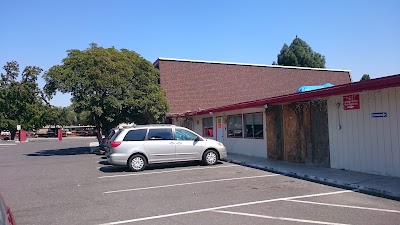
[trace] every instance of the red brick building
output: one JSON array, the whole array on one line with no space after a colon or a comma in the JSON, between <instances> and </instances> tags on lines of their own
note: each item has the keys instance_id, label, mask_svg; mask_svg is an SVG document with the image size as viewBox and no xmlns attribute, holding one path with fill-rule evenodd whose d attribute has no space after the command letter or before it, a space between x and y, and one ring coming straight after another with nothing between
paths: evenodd
<instances>
[{"instance_id":1,"label":"red brick building","mask_svg":"<svg viewBox=\"0 0 400 225\"><path fill-rule=\"evenodd\" d=\"M181 59L159 58L154 62L154 66L160 70L160 83L166 93L170 108L169 115L175 115L187 112L229 105L236 103L249 101L294 93L300 86L307 85L320 85L326 83L330 83L334 85L338 85L351 82L350 71L346 70L323 69L267 65L237 63L190 60Z\"/></svg>"}]
</instances>

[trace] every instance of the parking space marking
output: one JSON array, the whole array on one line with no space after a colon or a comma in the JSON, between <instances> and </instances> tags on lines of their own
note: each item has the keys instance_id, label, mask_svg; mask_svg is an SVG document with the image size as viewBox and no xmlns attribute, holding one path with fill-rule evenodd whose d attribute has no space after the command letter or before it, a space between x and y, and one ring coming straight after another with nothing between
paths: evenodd
<instances>
[{"instance_id":1,"label":"parking space marking","mask_svg":"<svg viewBox=\"0 0 400 225\"><path fill-rule=\"evenodd\" d=\"M362 209L367 210L378 211L387 212L400 213L400 211L396 210L384 209L375 208L363 207L355 206L345 205L333 204L323 203L307 201L297 200L284 200L287 201L302 203L310 204L323 205L328 206L341 207L345 208Z\"/></svg>"},{"instance_id":2,"label":"parking space marking","mask_svg":"<svg viewBox=\"0 0 400 225\"><path fill-rule=\"evenodd\" d=\"M0 146L13 146L18 144L5 143L3 144L4 143L0 143Z\"/></svg>"},{"instance_id":3,"label":"parking space marking","mask_svg":"<svg viewBox=\"0 0 400 225\"><path fill-rule=\"evenodd\" d=\"M279 174L269 174L271 175L266 175L254 176L244 177L230 178L213 180L203 181L194 182L175 184L168 185L156 186L140 188L129 189L112 191L102 192L105 194L134 191L154 189L170 187L181 186L197 184L209 183L227 181L237 180L250 179L266 177L279 176Z\"/></svg>"},{"instance_id":4,"label":"parking space marking","mask_svg":"<svg viewBox=\"0 0 400 225\"><path fill-rule=\"evenodd\" d=\"M320 221L308 220L299 219L283 217L277 217L262 215L246 213L236 212L230 211L214 210L211 212L215 212L228 214L245 216L262 218L269 219L279 220L286 221L298 222L307 223L317 224L332 225L348 225L350 224L337 223Z\"/></svg>"},{"instance_id":5,"label":"parking space marking","mask_svg":"<svg viewBox=\"0 0 400 225\"><path fill-rule=\"evenodd\" d=\"M145 172L137 173L125 174L115 175L103 176L99 177L100 179L105 178L123 177L128 176L137 176L153 174L169 173L173 172L177 172L194 170L213 169L219 168L234 167L240 167L240 165L229 165L225 166L212 166L197 168L184 169L172 170L163 171L151 172Z\"/></svg>"},{"instance_id":6,"label":"parking space marking","mask_svg":"<svg viewBox=\"0 0 400 225\"><path fill-rule=\"evenodd\" d=\"M328 192L323 193L297 196L272 199L250 202L235 204L216 207L200 209L196 210L180 212L155 216L139 218L135 219L119 221L101 224L99 225L113 225L130 223L149 220L164 218L176 216L183 215L198 213L217 210L236 207L252 205L273 202L287 200L306 198L311 197L315 197L331 195L353 192L352 190L346 190L342 191Z\"/></svg>"}]
</instances>

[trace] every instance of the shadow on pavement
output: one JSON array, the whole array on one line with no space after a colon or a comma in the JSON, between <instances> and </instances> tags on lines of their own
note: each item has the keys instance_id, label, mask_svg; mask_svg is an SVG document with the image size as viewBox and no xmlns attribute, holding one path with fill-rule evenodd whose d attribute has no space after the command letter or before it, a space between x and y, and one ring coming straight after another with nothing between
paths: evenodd
<instances>
[{"instance_id":1,"label":"shadow on pavement","mask_svg":"<svg viewBox=\"0 0 400 225\"><path fill-rule=\"evenodd\" d=\"M112 165L110 164L109 164L107 160L105 160L97 162L102 165Z\"/></svg>"},{"instance_id":2,"label":"shadow on pavement","mask_svg":"<svg viewBox=\"0 0 400 225\"><path fill-rule=\"evenodd\" d=\"M167 169L174 168L182 168L199 166L202 167L207 165L203 165L201 162L193 161L195 162L184 162L168 163L156 164L148 165L143 172L150 171ZM99 164L106 165L108 165L100 168L99 169L100 171L105 173L126 172L130 172L129 168L128 167L120 166L114 166L110 165L107 161L100 161ZM224 164L223 162L219 162L215 165L219 165Z\"/></svg>"},{"instance_id":3,"label":"shadow on pavement","mask_svg":"<svg viewBox=\"0 0 400 225\"><path fill-rule=\"evenodd\" d=\"M59 149L49 150L42 150L34 153L28 154L25 155L29 156L59 156L76 155L89 154L90 152L90 148L88 147L78 147L74 148Z\"/></svg>"}]
</instances>

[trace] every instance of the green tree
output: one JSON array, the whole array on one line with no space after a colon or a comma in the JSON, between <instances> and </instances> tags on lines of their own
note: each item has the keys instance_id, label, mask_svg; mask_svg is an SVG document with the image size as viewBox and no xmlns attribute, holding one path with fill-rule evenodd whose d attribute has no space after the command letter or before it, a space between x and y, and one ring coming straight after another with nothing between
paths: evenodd
<instances>
[{"instance_id":1,"label":"green tree","mask_svg":"<svg viewBox=\"0 0 400 225\"><path fill-rule=\"evenodd\" d=\"M45 121L47 125L54 126L54 127L59 126L63 127L69 125L75 124L77 120L77 114L73 111L71 107L63 107L47 106L45 109Z\"/></svg>"},{"instance_id":2,"label":"green tree","mask_svg":"<svg viewBox=\"0 0 400 225\"><path fill-rule=\"evenodd\" d=\"M370 78L369 74L364 74L360 80L360 81L369 80L370 80Z\"/></svg>"},{"instance_id":3,"label":"green tree","mask_svg":"<svg viewBox=\"0 0 400 225\"><path fill-rule=\"evenodd\" d=\"M44 122L45 116L45 110L43 110L46 106L47 100L44 95L42 90L39 87L37 81L38 76L42 71L42 69L36 66L27 66L21 74L21 79L18 80L20 71L19 69L19 65L16 61L7 62L3 69L5 70L5 74L1 73L0 82L0 128L10 130L13 139L16 132L16 126L21 125L23 130L31 130L40 128L46 123Z\"/></svg>"},{"instance_id":4,"label":"green tree","mask_svg":"<svg viewBox=\"0 0 400 225\"><path fill-rule=\"evenodd\" d=\"M292 66L302 67L321 68L325 68L325 57L319 53L313 51L311 47L304 41L296 36L296 37L289 46L285 43L282 48L280 52L277 56L277 65ZM276 63L274 60L273 65L274 63Z\"/></svg>"},{"instance_id":5,"label":"green tree","mask_svg":"<svg viewBox=\"0 0 400 225\"><path fill-rule=\"evenodd\" d=\"M76 125L93 125L93 117L92 119L90 111L82 111L78 113L77 114L77 118Z\"/></svg>"},{"instance_id":6,"label":"green tree","mask_svg":"<svg viewBox=\"0 0 400 225\"><path fill-rule=\"evenodd\" d=\"M46 93L51 96L58 90L64 93L71 92L74 108L78 113L88 111L99 134L101 129L106 130L110 129L123 122L134 122L138 124L153 123L162 122L168 109L168 105L165 94L158 83L159 75L158 70L148 61L135 52L124 49L118 50L114 48L103 48L96 45L98 44L90 44L90 47L83 51L74 49L68 50L68 54L61 65L56 65L52 67L45 73L44 78L47 83L45 86Z\"/></svg>"},{"instance_id":7,"label":"green tree","mask_svg":"<svg viewBox=\"0 0 400 225\"><path fill-rule=\"evenodd\" d=\"M60 119L58 125L61 125L62 127L75 124L77 121L77 115L71 107L64 107L60 108Z\"/></svg>"},{"instance_id":8,"label":"green tree","mask_svg":"<svg viewBox=\"0 0 400 225\"><path fill-rule=\"evenodd\" d=\"M54 106L47 105L44 109L44 120L46 125L52 126L57 127L55 126L59 123L60 113L60 109Z\"/></svg>"}]
</instances>

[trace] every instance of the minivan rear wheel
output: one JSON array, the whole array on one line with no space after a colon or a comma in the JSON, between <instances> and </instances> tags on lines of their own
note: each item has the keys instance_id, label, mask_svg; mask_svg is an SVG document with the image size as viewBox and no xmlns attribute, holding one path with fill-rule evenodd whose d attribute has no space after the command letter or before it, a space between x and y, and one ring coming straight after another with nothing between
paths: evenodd
<instances>
[{"instance_id":1,"label":"minivan rear wheel","mask_svg":"<svg viewBox=\"0 0 400 225\"><path fill-rule=\"evenodd\" d=\"M215 165L217 163L218 159L218 155L216 151L214 150L207 150L203 155L203 162L207 165Z\"/></svg>"},{"instance_id":2,"label":"minivan rear wheel","mask_svg":"<svg viewBox=\"0 0 400 225\"><path fill-rule=\"evenodd\" d=\"M128 161L128 165L131 171L136 172L144 170L144 169L147 165L147 161L146 158L142 155L138 154L130 157Z\"/></svg>"}]
</instances>

